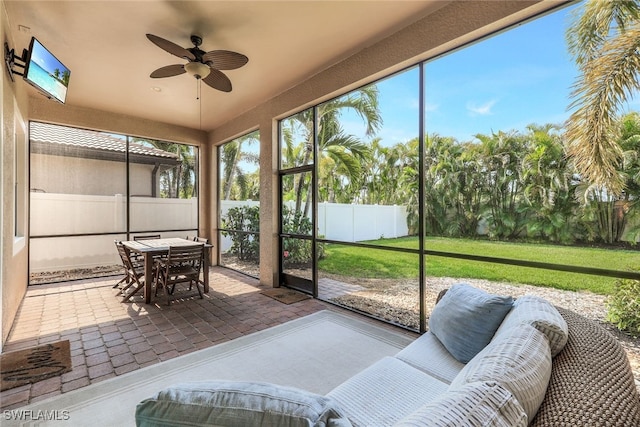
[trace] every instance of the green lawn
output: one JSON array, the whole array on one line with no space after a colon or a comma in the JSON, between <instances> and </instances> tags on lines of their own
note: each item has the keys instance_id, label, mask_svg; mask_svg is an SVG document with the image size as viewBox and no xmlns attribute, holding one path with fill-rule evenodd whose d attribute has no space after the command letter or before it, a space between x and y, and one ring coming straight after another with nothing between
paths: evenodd
<instances>
[{"instance_id":1,"label":"green lawn","mask_svg":"<svg viewBox=\"0 0 640 427\"><path fill-rule=\"evenodd\" d=\"M430 250L524 260L626 271L637 271L640 267L640 251L558 246L553 245L497 242L478 240L443 238L426 239L426 249ZM616 279L607 277L555 271L434 256L427 256L427 276L471 278L546 286L568 290L586 290L607 295L613 292ZM320 261L319 266L321 271L353 277L402 278L418 277L418 255L414 254L331 244L325 246L325 258ZM388 246L418 249L418 241L416 237L395 239L382 239L370 243Z\"/></svg>"}]
</instances>

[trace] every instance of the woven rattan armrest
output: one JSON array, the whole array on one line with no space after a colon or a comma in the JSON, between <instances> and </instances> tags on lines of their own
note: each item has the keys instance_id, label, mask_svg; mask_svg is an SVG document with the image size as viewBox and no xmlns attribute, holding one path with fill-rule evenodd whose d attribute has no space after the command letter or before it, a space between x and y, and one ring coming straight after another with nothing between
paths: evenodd
<instances>
[{"instance_id":1,"label":"woven rattan armrest","mask_svg":"<svg viewBox=\"0 0 640 427\"><path fill-rule=\"evenodd\" d=\"M623 427L640 426L640 398L635 385L632 371L626 354L616 339L598 324L566 309L556 307L567 322L569 329L569 339L564 349L554 358L551 378L544 401L530 426L541 427L618 426Z\"/></svg>"}]
</instances>

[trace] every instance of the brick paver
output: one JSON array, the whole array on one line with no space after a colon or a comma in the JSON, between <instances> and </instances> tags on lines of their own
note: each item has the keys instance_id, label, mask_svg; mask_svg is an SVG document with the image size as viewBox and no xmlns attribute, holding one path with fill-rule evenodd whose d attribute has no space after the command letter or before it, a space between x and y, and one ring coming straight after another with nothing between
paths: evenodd
<instances>
[{"instance_id":1,"label":"brick paver","mask_svg":"<svg viewBox=\"0 0 640 427\"><path fill-rule=\"evenodd\" d=\"M202 299L195 297L174 301L169 308L161 301L157 304L145 304L139 299L133 302L122 303L112 286L118 279L110 278L96 279L45 285L30 286L20 308L3 351L7 352L68 338L71 343L72 371L51 379L0 392L0 410L13 409L135 370L265 329L331 307L320 300L309 299L290 305L283 304L258 293L266 287L259 285L257 280L227 269L215 267L210 272L211 291Z\"/></svg>"}]
</instances>

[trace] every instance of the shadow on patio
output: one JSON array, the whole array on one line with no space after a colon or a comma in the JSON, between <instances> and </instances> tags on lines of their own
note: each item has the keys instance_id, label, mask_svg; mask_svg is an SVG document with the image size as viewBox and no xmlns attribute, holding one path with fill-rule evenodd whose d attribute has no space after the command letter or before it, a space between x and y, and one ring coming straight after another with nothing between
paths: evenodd
<instances>
[{"instance_id":1,"label":"shadow on patio","mask_svg":"<svg viewBox=\"0 0 640 427\"><path fill-rule=\"evenodd\" d=\"M73 370L60 376L0 392L1 409L13 409L135 370L281 324L333 306L311 298L288 306L259 293L267 287L260 286L258 280L224 268L213 267L210 273L211 290L203 299L193 298L175 301L168 308L161 300L146 306L140 299L132 303L121 303L112 286L118 280L118 276L44 285L30 286L20 308L6 344L3 350L7 352L62 340L70 340Z\"/></svg>"}]
</instances>

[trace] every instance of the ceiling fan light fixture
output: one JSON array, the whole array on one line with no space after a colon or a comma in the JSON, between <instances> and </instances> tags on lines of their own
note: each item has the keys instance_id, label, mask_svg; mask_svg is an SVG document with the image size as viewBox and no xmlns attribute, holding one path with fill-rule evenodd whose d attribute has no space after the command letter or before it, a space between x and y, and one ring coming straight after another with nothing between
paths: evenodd
<instances>
[{"instance_id":1,"label":"ceiling fan light fixture","mask_svg":"<svg viewBox=\"0 0 640 427\"><path fill-rule=\"evenodd\" d=\"M184 68L187 73L193 76L197 79L202 79L206 77L210 74L210 67L205 64L199 62L190 62L184 65Z\"/></svg>"}]
</instances>

